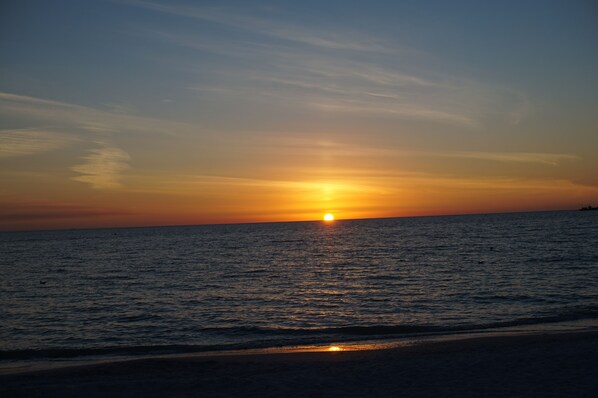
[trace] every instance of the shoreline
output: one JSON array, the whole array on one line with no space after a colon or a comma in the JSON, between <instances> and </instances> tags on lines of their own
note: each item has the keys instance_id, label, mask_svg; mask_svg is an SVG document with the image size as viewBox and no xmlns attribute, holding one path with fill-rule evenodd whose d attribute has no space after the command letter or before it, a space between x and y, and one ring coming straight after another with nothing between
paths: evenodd
<instances>
[{"instance_id":1,"label":"shoreline","mask_svg":"<svg viewBox=\"0 0 598 398\"><path fill-rule=\"evenodd\" d=\"M78 356L52 356L46 357L42 352L40 356L22 359L17 358L0 361L0 375L17 374L94 365L156 359L172 359L192 357L203 358L231 356L273 355L315 352L329 352L332 346L334 351L360 351L383 350L401 348L415 345L432 344L457 340L468 340L493 337L513 337L529 334L555 334L598 331L598 319L581 319L583 320L539 324L514 326L484 329L460 330L441 332L427 332L390 336L373 336L369 338L342 338L335 340L328 338L324 341L316 341L309 343L289 344L255 347L231 348L207 350L200 349L196 350L194 346L188 346L187 350L168 352L160 352L163 348L158 346L155 352L120 354L85 354Z\"/></svg>"},{"instance_id":2,"label":"shoreline","mask_svg":"<svg viewBox=\"0 0 598 398\"><path fill-rule=\"evenodd\" d=\"M373 344L369 348L363 344L339 344L341 351L330 351L325 345L310 350L299 347L236 352L188 354L93 363L0 375L0 391L2 396L128 396L132 395L155 396L374 396L413 396L433 394L444 396L590 396L598 387L598 328L572 331L536 331L475 336L450 336L444 339L429 339L407 340Z\"/></svg>"}]
</instances>

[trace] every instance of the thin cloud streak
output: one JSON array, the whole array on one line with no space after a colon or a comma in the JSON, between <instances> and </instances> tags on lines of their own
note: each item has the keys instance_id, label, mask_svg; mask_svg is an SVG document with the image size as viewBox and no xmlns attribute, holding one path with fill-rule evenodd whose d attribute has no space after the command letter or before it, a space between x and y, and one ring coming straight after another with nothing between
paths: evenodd
<instances>
[{"instance_id":1,"label":"thin cloud streak","mask_svg":"<svg viewBox=\"0 0 598 398\"><path fill-rule=\"evenodd\" d=\"M442 153L432 153L432 155L447 157L464 158L502 162L527 163L535 163L553 166L556 166L560 163L566 161L573 161L581 159L578 156L570 154L540 153L522 152L446 152Z\"/></svg>"},{"instance_id":2,"label":"thin cloud streak","mask_svg":"<svg viewBox=\"0 0 598 398\"><path fill-rule=\"evenodd\" d=\"M485 117L498 115L509 125L516 125L527 115L530 105L526 95L507 89L489 86L472 80L449 75L443 70L421 70L420 66L430 56L415 50L367 55L367 61L353 52L326 52L292 43L265 41L252 36L239 37L238 28L283 37L294 36L297 42L315 42L325 47L332 46L328 41L317 42L301 38L326 35L319 27L291 27L249 15L230 10L135 0L126 3L162 13L218 23L234 34L214 37L154 29L144 30L153 38L200 52L210 52L232 58L228 68L212 70L201 67L202 75L212 74L211 86L199 85L188 87L199 92L219 93L230 99L255 98L261 96L267 98L277 97L279 106L314 108L331 112L356 112L373 116L380 115L402 119L406 118L459 125L470 128L480 127ZM334 48L352 47L356 40L341 40ZM361 37L364 32L343 32L343 37ZM354 50L367 52L376 46L358 45ZM233 62L241 58L244 62Z\"/></svg>"},{"instance_id":3,"label":"thin cloud streak","mask_svg":"<svg viewBox=\"0 0 598 398\"><path fill-rule=\"evenodd\" d=\"M62 148L75 141L74 137L69 135L48 130L30 129L13 129L11 130L0 130L0 158L27 156L54 150Z\"/></svg>"},{"instance_id":4,"label":"thin cloud streak","mask_svg":"<svg viewBox=\"0 0 598 398\"><path fill-rule=\"evenodd\" d=\"M413 149L396 149L384 147L376 147L342 143L331 141L318 141L296 138L288 138L280 137L268 137L268 144L254 144L254 146L261 146L283 151L295 152L300 149L305 153L313 153L315 157L324 154L329 156L346 157L421 157L439 157L482 160L509 163L534 163L552 166L556 166L563 162L580 161L580 157L574 154L529 152L453 151L429 151ZM243 145L251 145L249 142Z\"/></svg>"},{"instance_id":5,"label":"thin cloud streak","mask_svg":"<svg viewBox=\"0 0 598 398\"><path fill-rule=\"evenodd\" d=\"M90 184L92 188L102 190L119 188L123 186L120 181L122 172L129 168L129 155L121 149L105 144L101 144L100 148L92 149L87 156L84 157L84 163L72 167L71 170L81 175L72 178L72 180Z\"/></svg>"},{"instance_id":6,"label":"thin cloud streak","mask_svg":"<svg viewBox=\"0 0 598 398\"><path fill-rule=\"evenodd\" d=\"M329 49L379 53L391 53L397 51L390 45L374 39L364 40L362 34L358 36L348 32L316 32L305 27L293 25L289 22L285 23L276 23L271 19L267 19L235 13L230 10L215 8L158 3L139 0L128 0L123 3L152 10L157 12L217 23L237 29L241 29L280 39L325 49Z\"/></svg>"},{"instance_id":7,"label":"thin cloud streak","mask_svg":"<svg viewBox=\"0 0 598 398\"><path fill-rule=\"evenodd\" d=\"M320 110L358 112L362 114L381 115L449 123L472 127L479 126L482 118L487 114L503 113L506 124L518 123L526 114L528 106L527 99L520 94L478 83L470 80L441 75L433 78L408 73L385 66L382 59L372 58L366 62L339 56L334 57L316 52L278 46L258 45L248 42L242 43L220 40L210 42L192 37L184 37L170 33L161 33L156 36L175 45L193 49L199 52L207 51L225 55L233 60L244 59L244 63L231 63L231 65L245 65L211 71L213 84L192 86L188 88L201 92L217 93L233 98L279 97L278 105L287 103L291 106L316 107Z\"/></svg>"},{"instance_id":8,"label":"thin cloud streak","mask_svg":"<svg viewBox=\"0 0 598 398\"><path fill-rule=\"evenodd\" d=\"M5 101L11 103L35 104L39 105L59 107L64 107L72 109L89 110L89 108L82 106L70 104L58 101L44 99L28 96L4 92L0 92L0 101Z\"/></svg>"},{"instance_id":9,"label":"thin cloud streak","mask_svg":"<svg viewBox=\"0 0 598 398\"><path fill-rule=\"evenodd\" d=\"M354 114L379 114L411 119L420 119L431 121L437 121L460 125L471 126L477 125L475 120L465 116L450 113L419 106L412 104L398 104L393 106L383 105L372 106L365 102L360 102L354 101L353 103L331 102L316 102L309 104L314 108L325 111L349 113Z\"/></svg>"},{"instance_id":10,"label":"thin cloud streak","mask_svg":"<svg viewBox=\"0 0 598 398\"><path fill-rule=\"evenodd\" d=\"M39 123L57 125L71 133L85 131L93 133L105 134L140 133L146 134L175 135L180 131L198 131L198 126L179 122L169 121L153 118L109 111L74 104L3 92L0 92L0 115L4 114L8 116L23 116L30 124Z\"/></svg>"}]
</instances>

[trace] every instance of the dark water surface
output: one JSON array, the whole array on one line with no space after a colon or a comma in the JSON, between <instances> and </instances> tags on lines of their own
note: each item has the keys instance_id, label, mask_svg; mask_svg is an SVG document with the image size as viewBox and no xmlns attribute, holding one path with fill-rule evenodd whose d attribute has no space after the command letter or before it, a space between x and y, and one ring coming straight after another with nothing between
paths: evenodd
<instances>
[{"instance_id":1,"label":"dark water surface","mask_svg":"<svg viewBox=\"0 0 598 398\"><path fill-rule=\"evenodd\" d=\"M0 233L0 359L32 358L38 356L63 357L102 353L135 353L187 351L237 347L255 347L324 341L376 338L426 332L439 332L598 318L598 212L571 212L555 212L339 221L329 224L316 222L4 233Z\"/></svg>"}]
</instances>

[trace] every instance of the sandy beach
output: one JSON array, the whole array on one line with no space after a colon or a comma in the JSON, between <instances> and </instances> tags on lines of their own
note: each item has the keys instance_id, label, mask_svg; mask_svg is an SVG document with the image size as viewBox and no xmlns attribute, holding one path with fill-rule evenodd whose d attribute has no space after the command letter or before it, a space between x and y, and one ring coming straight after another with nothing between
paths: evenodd
<instances>
[{"instance_id":1,"label":"sandy beach","mask_svg":"<svg viewBox=\"0 0 598 398\"><path fill-rule=\"evenodd\" d=\"M466 338L452 341L437 341L390 349L330 352L296 352L217 356L188 356L172 358L157 358L98 364L4 375L0 376L0 392L3 397L22 396L87 396L189 396L212 397L401 397L427 396L482 397L591 397L598 388L598 331L549 333Z\"/></svg>"}]
</instances>

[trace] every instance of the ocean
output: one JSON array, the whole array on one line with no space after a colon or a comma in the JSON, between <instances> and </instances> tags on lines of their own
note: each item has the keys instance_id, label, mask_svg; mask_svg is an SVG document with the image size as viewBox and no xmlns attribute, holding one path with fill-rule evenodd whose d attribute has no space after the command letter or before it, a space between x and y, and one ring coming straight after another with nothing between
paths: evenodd
<instances>
[{"instance_id":1,"label":"ocean","mask_svg":"<svg viewBox=\"0 0 598 398\"><path fill-rule=\"evenodd\" d=\"M598 319L598 212L547 212L379 219L225 225L22 232L0 233L0 365L17 361L70 360L91 357L150 355L327 343L492 330L523 325L538 327L557 323Z\"/></svg>"}]
</instances>

